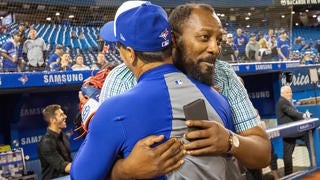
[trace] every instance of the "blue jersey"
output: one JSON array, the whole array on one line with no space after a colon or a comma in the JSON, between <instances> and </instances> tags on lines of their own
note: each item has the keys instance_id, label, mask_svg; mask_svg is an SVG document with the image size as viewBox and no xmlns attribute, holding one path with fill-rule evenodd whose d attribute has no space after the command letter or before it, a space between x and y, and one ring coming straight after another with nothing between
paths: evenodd
<instances>
[{"instance_id":1,"label":"blue jersey","mask_svg":"<svg viewBox=\"0 0 320 180\"><path fill-rule=\"evenodd\" d=\"M282 54L288 59L290 54L290 43L289 39L287 39L283 41L279 38L278 40L277 38L277 48L281 50ZM281 59L282 59L282 56L278 55L278 58Z\"/></svg>"},{"instance_id":2,"label":"blue jersey","mask_svg":"<svg viewBox=\"0 0 320 180\"><path fill-rule=\"evenodd\" d=\"M48 64L50 65L52 63L58 63L58 59L60 58L58 54L55 53L53 54L49 57Z\"/></svg>"},{"instance_id":3,"label":"blue jersey","mask_svg":"<svg viewBox=\"0 0 320 180\"><path fill-rule=\"evenodd\" d=\"M241 53L245 52L246 46L248 42L248 38L244 35L239 36L237 35L236 35L233 41L234 44L237 50Z\"/></svg>"},{"instance_id":4,"label":"blue jersey","mask_svg":"<svg viewBox=\"0 0 320 180\"><path fill-rule=\"evenodd\" d=\"M3 66L4 70L17 70L18 62L22 57L22 50L20 46L15 44L13 41L9 41L5 43L1 49L1 51L5 52L8 55L13 58L16 58L18 61L14 62L13 62L9 59L3 58Z\"/></svg>"},{"instance_id":5,"label":"blue jersey","mask_svg":"<svg viewBox=\"0 0 320 180\"><path fill-rule=\"evenodd\" d=\"M189 78L178 70L172 65L167 64L155 68L144 73L139 79L136 87L123 94L111 98L103 102L91 121L89 127L88 133L75 158L72 163L71 176L72 179L103 179L111 170L117 156L127 157L138 140L149 135L164 135L166 140L172 137L177 137L183 139L183 134L189 131L185 124L185 117L183 111L183 106L200 98L205 100L208 117L234 131L230 109L226 99L212 88ZM198 157L186 155L183 166L174 172L159 178L160 179L224 179L226 174L226 158L221 156L204 156Z\"/></svg>"}]
</instances>

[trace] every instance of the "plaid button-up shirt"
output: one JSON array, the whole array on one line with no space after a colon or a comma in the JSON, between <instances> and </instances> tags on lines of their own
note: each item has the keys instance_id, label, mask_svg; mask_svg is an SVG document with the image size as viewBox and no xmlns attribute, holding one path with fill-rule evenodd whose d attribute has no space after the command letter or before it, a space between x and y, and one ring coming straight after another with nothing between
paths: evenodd
<instances>
[{"instance_id":1,"label":"plaid button-up shirt","mask_svg":"<svg viewBox=\"0 0 320 180\"><path fill-rule=\"evenodd\" d=\"M217 60L215 65L214 82L215 87L219 89L221 94L227 97L227 99L230 105L232 116L236 131L239 133L243 131L251 128L258 125L260 121L259 117L249 98L249 97L245 88L238 78L236 74L232 68L228 63L218 60ZM123 93L132 88L137 84L136 79L133 74L125 65L126 64L121 64L113 69L109 74L106 79L102 88L100 96L100 103L101 103L108 98Z\"/></svg>"}]
</instances>

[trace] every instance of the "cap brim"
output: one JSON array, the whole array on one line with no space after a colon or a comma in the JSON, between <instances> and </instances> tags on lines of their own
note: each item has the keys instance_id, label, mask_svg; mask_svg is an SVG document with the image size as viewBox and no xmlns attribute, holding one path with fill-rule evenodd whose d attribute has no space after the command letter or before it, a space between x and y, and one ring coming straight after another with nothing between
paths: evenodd
<instances>
[{"instance_id":1,"label":"cap brim","mask_svg":"<svg viewBox=\"0 0 320 180\"><path fill-rule=\"evenodd\" d=\"M103 40L111 42L117 42L117 40L114 34L114 21L111 21L107 23L103 25L103 26L100 30L100 36Z\"/></svg>"}]
</instances>

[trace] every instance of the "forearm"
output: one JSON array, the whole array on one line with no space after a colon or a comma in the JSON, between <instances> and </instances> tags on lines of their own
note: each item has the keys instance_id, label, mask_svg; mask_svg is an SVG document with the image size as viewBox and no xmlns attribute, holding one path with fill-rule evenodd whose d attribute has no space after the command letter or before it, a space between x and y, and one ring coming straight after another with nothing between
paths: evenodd
<instances>
[{"instance_id":1,"label":"forearm","mask_svg":"<svg viewBox=\"0 0 320 180\"><path fill-rule=\"evenodd\" d=\"M130 174L128 169L128 165L125 164L125 160L124 159L120 159L116 161L112 169L112 171L110 175L110 180L126 180L135 179L132 177L130 177Z\"/></svg>"},{"instance_id":2,"label":"forearm","mask_svg":"<svg viewBox=\"0 0 320 180\"><path fill-rule=\"evenodd\" d=\"M296 120L302 120L303 118L303 113L299 112L293 107L289 105L285 104L283 104L282 108L284 113Z\"/></svg>"},{"instance_id":3,"label":"forearm","mask_svg":"<svg viewBox=\"0 0 320 180\"><path fill-rule=\"evenodd\" d=\"M241 164L248 168L262 168L267 166L270 164L271 156L271 146L270 141L267 135L263 129L257 126L241 133L241 136L239 136L240 145L234 152L234 156L238 159ZM249 135L247 134L252 134L253 128L255 132L254 135Z\"/></svg>"},{"instance_id":4,"label":"forearm","mask_svg":"<svg viewBox=\"0 0 320 180\"><path fill-rule=\"evenodd\" d=\"M285 57L280 49L277 50L279 55L284 59L286 59L286 57Z\"/></svg>"},{"instance_id":5,"label":"forearm","mask_svg":"<svg viewBox=\"0 0 320 180\"><path fill-rule=\"evenodd\" d=\"M149 136L137 142L129 156L124 159L118 159L113 166L112 170L110 174L110 179L117 180L140 179L150 179L164 175L178 168L182 165L183 161L184 151L183 145L178 139L172 138L165 142L155 147L151 148L152 145L163 141L164 136Z\"/></svg>"},{"instance_id":6,"label":"forearm","mask_svg":"<svg viewBox=\"0 0 320 180\"><path fill-rule=\"evenodd\" d=\"M12 57L5 53L0 54L5 58L10 60L13 61L14 61Z\"/></svg>"}]
</instances>

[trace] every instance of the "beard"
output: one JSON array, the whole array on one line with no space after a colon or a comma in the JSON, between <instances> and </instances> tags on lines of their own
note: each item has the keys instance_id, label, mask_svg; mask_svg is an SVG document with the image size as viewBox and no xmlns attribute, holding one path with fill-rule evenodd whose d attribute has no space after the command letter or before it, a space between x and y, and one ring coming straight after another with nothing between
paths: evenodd
<instances>
[{"instance_id":1,"label":"beard","mask_svg":"<svg viewBox=\"0 0 320 180\"><path fill-rule=\"evenodd\" d=\"M182 43L178 44L173 55L173 61L175 66L184 73L190 77L203 83L207 85L212 86L214 83L213 84L214 67L216 59L213 55L202 58L197 59L197 61L194 59L189 58L185 56L185 49Z\"/></svg>"}]
</instances>

